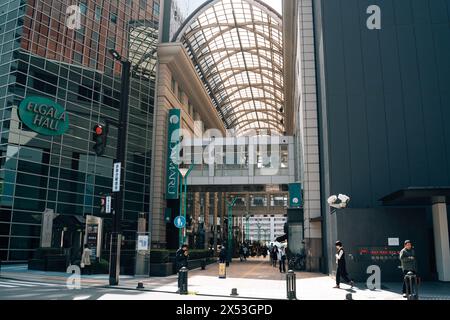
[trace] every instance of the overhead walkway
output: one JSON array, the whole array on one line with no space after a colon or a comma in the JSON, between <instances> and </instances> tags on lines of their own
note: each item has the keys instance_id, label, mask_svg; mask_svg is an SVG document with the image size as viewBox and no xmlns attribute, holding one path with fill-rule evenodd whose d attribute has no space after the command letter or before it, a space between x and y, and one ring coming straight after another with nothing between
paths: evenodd
<instances>
[{"instance_id":1,"label":"overhead walkway","mask_svg":"<svg viewBox=\"0 0 450 320\"><path fill-rule=\"evenodd\" d=\"M188 178L188 186L206 185L210 186L227 185L273 185L288 184L295 181L294 155L293 137L245 137L208 140L192 139L183 139L183 156L181 160L184 164L195 164Z\"/></svg>"}]
</instances>

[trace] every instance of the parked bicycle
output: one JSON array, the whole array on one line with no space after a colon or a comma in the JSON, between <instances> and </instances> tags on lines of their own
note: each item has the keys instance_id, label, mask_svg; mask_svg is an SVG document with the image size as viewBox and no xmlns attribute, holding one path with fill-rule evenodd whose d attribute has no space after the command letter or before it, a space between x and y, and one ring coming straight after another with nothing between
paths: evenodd
<instances>
[{"instance_id":1,"label":"parked bicycle","mask_svg":"<svg viewBox=\"0 0 450 320\"><path fill-rule=\"evenodd\" d=\"M296 254L292 256L291 256L288 263L289 267L290 270L294 270L301 271L306 270L306 255Z\"/></svg>"}]
</instances>

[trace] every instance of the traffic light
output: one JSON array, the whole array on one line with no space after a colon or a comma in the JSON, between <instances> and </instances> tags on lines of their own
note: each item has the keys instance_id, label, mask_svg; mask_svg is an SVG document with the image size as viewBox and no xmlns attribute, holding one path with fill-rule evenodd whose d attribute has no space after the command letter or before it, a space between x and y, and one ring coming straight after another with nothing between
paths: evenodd
<instances>
[{"instance_id":1,"label":"traffic light","mask_svg":"<svg viewBox=\"0 0 450 320\"><path fill-rule=\"evenodd\" d=\"M98 124L94 126L93 133L93 138L94 146L93 148L97 156L101 156L105 153L106 149L106 144L108 127L106 125L106 127L100 124Z\"/></svg>"},{"instance_id":2,"label":"traffic light","mask_svg":"<svg viewBox=\"0 0 450 320\"><path fill-rule=\"evenodd\" d=\"M100 199L100 213L105 213L106 211L106 196L102 195Z\"/></svg>"}]
</instances>

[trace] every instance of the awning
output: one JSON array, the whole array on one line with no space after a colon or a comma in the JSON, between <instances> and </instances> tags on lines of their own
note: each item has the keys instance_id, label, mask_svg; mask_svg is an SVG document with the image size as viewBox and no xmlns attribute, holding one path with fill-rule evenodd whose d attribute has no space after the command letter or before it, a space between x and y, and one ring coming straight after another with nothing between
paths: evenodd
<instances>
[{"instance_id":1,"label":"awning","mask_svg":"<svg viewBox=\"0 0 450 320\"><path fill-rule=\"evenodd\" d=\"M428 205L432 205L434 200L432 199L440 198L441 202L445 202L450 205L450 187L408 187L410 188L403 189L390 194L380 199L385 206L394 205L412 205L417 206Z\"/></svg>"},{"instance_id":2,"label":"awning","mask_svg":"<svg viewBox=\"0 0 450 320\"><path fill-rule=\"evenodd\" d=\"M78 229L83 228L85 227L85 223L86 221L84 217L79 215L63 214L59 214L53 221L54 225L64 227L66 227L73 230L74 229Z\"/></svg>"}]
</instances>

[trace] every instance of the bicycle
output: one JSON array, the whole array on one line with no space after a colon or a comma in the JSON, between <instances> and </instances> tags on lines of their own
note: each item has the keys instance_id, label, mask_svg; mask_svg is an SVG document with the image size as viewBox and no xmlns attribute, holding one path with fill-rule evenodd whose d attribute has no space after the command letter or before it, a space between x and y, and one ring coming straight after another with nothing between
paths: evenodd
<instances>
[{"instance_id":1,"label":"bicycle","mask_svg":"<svg viewBox=\"0 0 450 320\"><path fill-rule=\"evenodd\" d=\"M301 271L306 270L306 256L299 254L295 254L293 257L292 255L288 262L289 268L291 270L297 270Z\"/></svg>"}]
</instances>

